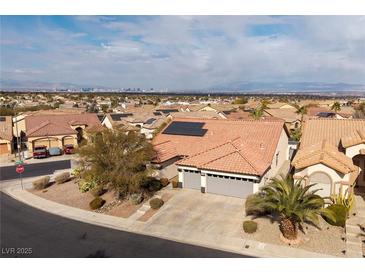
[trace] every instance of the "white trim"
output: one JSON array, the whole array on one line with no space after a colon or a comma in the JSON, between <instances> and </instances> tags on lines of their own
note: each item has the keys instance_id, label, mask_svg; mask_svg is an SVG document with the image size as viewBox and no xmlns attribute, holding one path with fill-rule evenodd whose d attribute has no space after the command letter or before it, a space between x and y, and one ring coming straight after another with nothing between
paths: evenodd
<instances>
[{"instance_id":1,"label":"white trim","mask_svg":"<svg viewBox=\"0 0 365 274\"><path fill-rule=\"evenodd\" d=\"M183 170L190 170L199 171L199 169L194 167L192 167L182 166L177 164L178 168L182 169Z\"/></svg>"},{"instance_id":2,"label":"white trim","mask_svg":"<svg viewBox=\"0 0 365 274\"><path fill-rule=\"evenodd\" d=\"M212 171L208 170L203 170L202 168L201 172L204 172L206 174L210 174L226 176L235 177L251 179L260 181L260 177L259 176L255 176L242 174L231 173L221 172Z\"/></svg>"}]
</instances>

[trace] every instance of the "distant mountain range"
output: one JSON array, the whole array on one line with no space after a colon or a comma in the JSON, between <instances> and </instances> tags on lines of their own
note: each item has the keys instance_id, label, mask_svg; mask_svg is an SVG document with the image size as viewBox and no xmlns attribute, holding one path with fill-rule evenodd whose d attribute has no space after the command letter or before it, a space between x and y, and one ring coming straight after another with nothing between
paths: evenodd
<instances>
[{"instance_id":1,"label":"distant mountain range","mask_svg":"<svg viewBox=\"0 0 365 274\"><path fill-rule=\"evenodd\" d=\"M361 91L365 93L365 85L358 84L338 83L309 82L293 82L289 83L285 82L231 82L233 83L223 84L211 87L212 90L216 90L221 91L225 90L230 91L269 91L292 92L326 92L330 91L334 92L349 91Z\"/></svg>"},{"instance_id":2,"label":"distant mountain range","mask_svg":"<svg viewBox=\"0 0 365 274\"><path fill-rule=\"evenodd\" d=\"M238 91L252 93L257 92L270 93L268 92L287 93L344 93L365 94L365 85L360 84L338 83L308 82L294 82L290 83L286 82L249 82L237 81L213 86L205 89L197 89L195 92L193 89L177 91L181 93L217 92L221 93L238 92ZM113 88L102 86L88 85L84 85L69 83L56 83L37 81L25 81L9 79L0 79L0 89L5 90L63 90L72 89L72 90L84 88L92 88L110 90L119 88ZM121 90L124 87L120 87ZM175 91L171 90L169 91L173 92Z\"/></svg>"},{"instance_id":3,"label":"distant mountain range","mask_svg":"<svg viewBox=\"0 0 365 274\"><path fill-rule=\"evenodd\" d=\"M56 90L69 89L74 89L89 88L87 87L94 88L103 88L107 89L107 87L99 86L92 86L84 85L69 83L62 82L58 83L37 81L26 81L10 79L0 79L0 89L7 90L17 90L15 89L24 90L30 90L34 89L41 90L53 90L58 89Z\"/></svg>"}]
</instances>

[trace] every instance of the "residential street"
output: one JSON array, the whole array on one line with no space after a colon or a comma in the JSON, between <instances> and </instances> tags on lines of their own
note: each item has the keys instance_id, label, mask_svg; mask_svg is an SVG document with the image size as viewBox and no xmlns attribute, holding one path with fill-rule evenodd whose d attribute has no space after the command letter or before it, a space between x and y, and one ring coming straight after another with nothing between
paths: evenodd
<instances>
[{"instance_id":1,"label":"residential street","mask_svg":"<svg viewBox=\"0 0 365 274\"><path fill-rule=\"evenodd\" d=\"M0 240L2 254L0 257L242 257L241 255L170 241L153 237L125 232L92 225L68 219L44 212L21 203L5 194L0 191L1 213L1 242ZM25 250L17 250L16 248L31 248L32 255L10 254L4 254L7 252L12 252L10 248L15 248L15 250L21 252Z\"/></svg>"},{"instance_id":2,"label":"residential street","mask_svg":"<svg viewBox=\"0 0 365 274\"><path fill-rule=\"evenodd\" d=\"M71 168L71 164L70 160L59 160L61 161L39 162L41 163L25 164L24 166L25 170L23 174L22 173L23 178L29 177L33 177L38 176L51 174L56 170L68 169ZM0 167L0 182L6 180L10 180L19 178L19 174L15 171L16 166L15 165L11 166Z\"/></svg>"}]
</instances>

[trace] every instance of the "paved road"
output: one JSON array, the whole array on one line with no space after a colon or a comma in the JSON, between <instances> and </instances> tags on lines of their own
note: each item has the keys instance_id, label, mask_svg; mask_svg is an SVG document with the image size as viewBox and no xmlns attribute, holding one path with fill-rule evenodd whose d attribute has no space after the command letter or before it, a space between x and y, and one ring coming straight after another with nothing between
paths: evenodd
<instances>
[{"instance_id":1,"label":"paved road","mask_svg":"<svg viewBox=\"0 0 365 274\"><path fill-rule=\"evenodd\" d=\"M18 255L18 257L137 257L141 258L148 257L243 257L237 254L220 251L166 240L92 225L50 214L31 207L15 200L7 195L0 192L0 199L1 205L0 209L1 231L0 245L1 249L0 257L15 257L16 255L3 254L11 248L32 248L32 255Z\"/></svg>"},{"instance_id":2,"label":"paved road","mask_svg":"<svg viewBox=\"0 0 365 274\"><path fill-rule=\"evenodd\" d=\"M24 173L22 174L23 178L30 177L45 175L51 174L56 170L66 169L71 168L71 164L70 160L62 160L60 161L55 161L39 163L28 164L24 165L25 169ZM19 178L19 174L15 172L15 165L13 166L0 167L0 182L4 180L10 180Z\"/></svg>"}]
</instances>

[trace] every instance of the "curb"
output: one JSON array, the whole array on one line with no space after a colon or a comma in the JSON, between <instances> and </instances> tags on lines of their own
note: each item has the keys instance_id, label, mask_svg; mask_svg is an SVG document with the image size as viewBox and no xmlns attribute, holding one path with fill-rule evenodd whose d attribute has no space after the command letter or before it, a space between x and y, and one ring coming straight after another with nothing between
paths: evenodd
<instances>
[{"instance_id":1,"label":"curb","mask_svg":"<svg viewBox=\"0 0 365 274\"><path fill-rule=\"evenodd\" d=\"M30 206L51 214L57 215L66 218L86 223L137 234L160 238L185 244L200 246L204 247L247 256L269 258L274 257L291 258L281 254L294 254L297 249L299 257L312 258L325 257L329 258L334 256L312 252L291 247L281 246L249 240L241 238L226 238L226 243L212 244L215 241L204 242L200 239L194 239L186 240L186 238L182 238L171 236L167 236L160 233L154 233L148 232L148 224L143 223L136 221L103 214L84 210L53 202L37 196L27 191L20 190L19 186L14 185L1 190L15 199ZM240 241L240 245L237 247L237 241Z\"/></svg>"}]
</instances>

